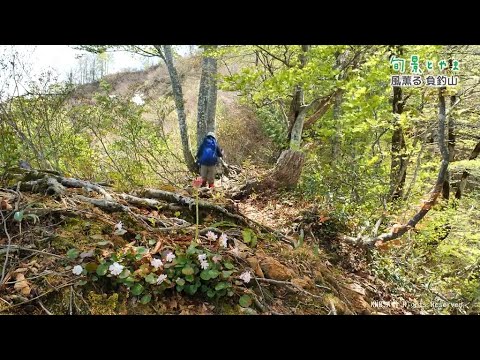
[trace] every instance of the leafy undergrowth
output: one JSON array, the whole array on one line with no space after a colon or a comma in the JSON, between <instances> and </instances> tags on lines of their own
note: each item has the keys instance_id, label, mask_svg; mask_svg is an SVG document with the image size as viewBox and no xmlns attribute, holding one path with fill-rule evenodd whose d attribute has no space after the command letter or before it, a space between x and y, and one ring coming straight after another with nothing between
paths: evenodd
<instances>
[{"instance_id":1,"label":"leafy undergrowth","mask_svg":"<svg viewBox=\"0 0 480 360\"><path fill-rule=\"evenodd\" d=\"M283 242L274 234L247 227L212 211L201 211L200 216L200 234L195 241L195 226L167 227L173 223L192 221L195 211L168 206L156 208L132 207L135 214L140 214L157 224L156 232L126 212L106 212L93 205L77 201L71 197L80 191L69 189L61 199L22 192L20 199L11 194L3 193L18 210L1 211L7 228L2 230L0 244L0 261L4 267L6 246L9 237L12 245L6 264L3 281L0 286L0 314L301 314L344 314L417 313L411 310L389 307L372 308L372 302L392 298L391 286L373 275L365 264L365 255L356 249L345 249L334 240L338 224L323 213L305 212L309 204L290 198L254 198L239 206L241 212L259 222L291 236L295 242L293 247ZM210 201L220 201L218 192ZM164 223L166 232L158 225Z\"/></svg>"}]
</instances>

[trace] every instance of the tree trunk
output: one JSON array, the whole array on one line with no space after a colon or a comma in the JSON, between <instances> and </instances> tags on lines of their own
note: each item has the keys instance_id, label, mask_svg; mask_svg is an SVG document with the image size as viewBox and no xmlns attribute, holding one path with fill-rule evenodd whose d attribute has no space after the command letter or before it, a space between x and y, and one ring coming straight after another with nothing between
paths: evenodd
<instances>
[{"instance_id":1,"label":"tree trunk","mask_svg":"<svg viewBox=\"0 0 480 360\"><path fill-rule=\"evenodd\" d=\"M163 45L161 49L159 44L154 46L161 52L163 47L164 60L166 64L172 85L173 96L174 98L179 124L181 139L183 152L186 164L189 170L193 172L197 172L197 169L194 158L191 151L188 135L188 130L182 89L179 77L173 62L173 58L172 54L171 45Z\"/></svg>"},{"instance_id":2,"label":"tree trunk","mask_svg":"<svg viewBox=\"0 0 480 360\"><path fill-rule=\"evenodd\" d=\"M208 132L214 132L216 128L215 119L217 96L217 86L216 82L217 66L217 59L210 57L204 57L202 61L202 73L200 83L198 101L197 128L197 147L199 147L203 139Z\"/></svg>"},{"instance_id":3,"label":"tree trunk","mask_svg":"<svg viewBox=\"0 0 480 360\"><path fill-rule=\"evenodd\" d=\"M216 121L215 117L216 115L217 93L217 83L216 79L217 71L217 58L210 58L210 75L209 80L210 84L209 89L207 107L207 132L214 132L216 129Z\"/></svg>"},{"instance_id":4,"label":"tree trunk","mask_svg":"<svg viewBox=\"0 0 480 360\"><path fill-rule=\"evenodd\" d=\"M454 119L451 114L448 119L448 131L447 138L449 158L449 162L453 162L455 155L455 145L456 141L455 134L455 123ZM448 200L450 196L450 174L448 171L443 186L442 194L443 198ZM455 103L456 101L456 96L454 95L450 97L450 104L451 108Z\"/></svg>"},{"instance_id":5,"label":"tree trunk","mask_svg":"<svg viewBox=\"0 0 480 360\"><path fill-rule=\"evenodd\" d=\"M207 107L209 91L208 81L209 65L209 58L203 56L202 63L202 72L200 81L198 97L197 118L197 149L201 143L207 132Z\"/></svg>"},{"instance_id":6,"label":"tree trunk","mask_svg":"<svg viewBox=\"0 0 480 360\"><path fill-rule=\"evenodd\" d=\"M469 172L465 170L462 175L461 179L456 192L455 197L457 199L461 199L464 190L467 182L467 178L469 177ZM469 158L469 160L473 160L477 158L480 153L480 140L476 145Z\"/></svg>"},{"instance_id":7,"label":"tree trunk","mask_svg":"<svg viewBox=\"0 0 480 360\"><path fill-rule=\"evenodd\" d=\"M394 117L393 120L394 130L392 136L391 147L392 157L391 161L390 184L390 198L392 201L402 197L405 183L407 166L405 154L406 149L403 131L397 117L403 112L404 106L404 102L402 90L400 87L393 87L393 93L392 112ZM399 55L403 55L403 50L400 46L396 49Z\"/></svg>"},{"instance_id":8,"label":"tree trunk","mask_svg":"<svg viewBox=\"0 0 480 360\"><path fill-rule=\"evenodd\" d=\"M305 159L305 154L301 151L289 149L282 152L278 159L275 167L272 173L269 177L273 187L277 189L283 187L290 188L294 188L297 184L300 178Z\"/></svg>"},{"instance_id":9,"label":"tree trunk","mask_svg":"<svg viewBox=\"0 0 480 360\"><path fill-rule=\"evenodd\" d=\"M305 155L303 152L296 150L289 149L283 151L279 157L275 166L263 180L248 183L237 192L230 196L234 199L241 199L246 197L254 191L259 192L267 190L271 190L275 191L284 188L290 189L296 186L300 178L305 159Z\"/></svg>"},{"instance_id":10,"label":"tree trunk","mask_svg":"<svg viewBox=\"0 0 480 360\"><path fill-rule=\"evenodd\" d=\"M293 120L291 124L290 138L290 150L297 150L300 148L304 122L305 121L306 111L304 111L304 94L301 85L297 85L290 109L290 114L289 118ZM300 55L300 70L306 65L308 59L306 53L310 50L310 45L302 45L302 52Z\"/></svg>"},{"instance_id":11,"label":"tree trunk","mask_svg":"<svg viewBox=\"0 0 480 360\"><path fill-rule=\"evenodd\" d=\"M293 125L291 133L290 144L290 150L299 150L300 148L303 129L304 122L306 113L305 109L302 109L298 114Z\"/></svg>"}]
</instances>

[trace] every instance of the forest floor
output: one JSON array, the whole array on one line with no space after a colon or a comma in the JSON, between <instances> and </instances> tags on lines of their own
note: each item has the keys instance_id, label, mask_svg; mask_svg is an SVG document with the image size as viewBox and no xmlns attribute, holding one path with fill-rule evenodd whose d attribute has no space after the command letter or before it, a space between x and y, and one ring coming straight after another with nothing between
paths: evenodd
<instances>
[{"instance_id":1,"label":"forest floor","mask_svg":"<svg viewBox=\"0 0 480 360\"><path fill-rule=\"evenodd\" d=\"M77 249L84 264L93 256L93 248L107 254L126 246L146 246L147 252L144 257L169 248L190 246L195 232L195 208L190 201L192 189L187 190L138 192L130 196L85 182L53 176L58 182L46 180L43 174L36 179L25 182L20 186L0 189L1 212L0 251L3 273L0 285L0 314L395 314L412 314L411 310L391 304L415 301L406 294L394 295L390 285L374 276L368 269L363 251L341 243L327 231L329 224L328 216L307 202L284 194L256 196L235 203L225 198L222 188L201 191L200 228L201 246L214 248L206 235L206 230L223 228L229 239L228 249L223 250L222 256L231 257L240 269L251 271L254 276L243 288L255 298L251 306L240 306L236 296L211 300L198 293L192 296L169 289L145 305L127 291L97 284L81 282L71 271L75 262L68 256L70 249ZM256 243L244 244L241 231L247 227L255 232ZM125 234L115 233L115 224L124 223ZM382 307L378 307L378 301L385 301ZM299 236L300 227L305 235Z\"/></svg>"}]
</instances>

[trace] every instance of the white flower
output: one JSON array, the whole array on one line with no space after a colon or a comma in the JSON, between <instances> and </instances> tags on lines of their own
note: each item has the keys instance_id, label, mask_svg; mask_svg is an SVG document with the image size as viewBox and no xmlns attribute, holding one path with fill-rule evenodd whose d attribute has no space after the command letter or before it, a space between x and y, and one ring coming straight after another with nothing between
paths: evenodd
<instances>
[{"instance_id":1,"label":"white flower","mask_svg":"<svg viewBox=\"0 0 480 360\"><path fill-rule=\"evenodd\" d=\"M133 102L138 105L143 105L145 103L140 94L135 94L135 96L130 100Z\"/></svg>"},{"instance_id":2,"label":"white flower","mask_svg":"<svg viewBox=\"0 0 480 360\"><path fill-rule=\"evenodd\" d=\"M76 265L72 270L73 274L77 275L81 275L81 274L83 270L82 266L80 265Z\"/></svg>"},{"instance_id":3,"label":"white flower","mask_svg":"<svg viewBox=\"0 0 480 360\"><path fill-rule=\"evenodd\" d=\"M228 239L226 234L224 233L223 232L219 239L220 241L221 246L224 246L222 247L226 248L228 247L227 243L227 239Z\"/></svg>"},{"instance_id":4,"label":"white flower","mask_svg":"<svg viewBox=\"0 0 480 360\"><path fill-rule=\"evenodd\" d=\"M157 269L161 266L163 266L163 262L159 259L155 258L151 260L151 266L152 266L156 269Z\"/></svg>"},{"instance_id":5,"label":"white flower","mask_svg":"<svg viewBox=\"0 0 480 360\"><path fill-rule=\"evenodd\" d=\"M217 235L211 231L208 231L206 235L208 239L213 241L217 239Z\"/></svg>"},{"instance_id":6,"label":"white flower","mask_svg":"<svg viewBox=\"0 0 480 360\"><path fill-rule=\"evenodd\" d=\"M204 261L201 261L200 265L203 270L205 270L209 267L209 263L207 261L203 260Z\"/></svg>"},{"instance_id":7,"label":"white flower","mask_svg":"<svg viewBox=\"0 0 480 360\"><path fill-rule=\"evenodd\" d=\"M206 254L201 254L199 255L198 256L198 260L201 262L205 260L207 256Z\"/></svg>"},{"instance_id":8,"label":"white flower","mask_svg":"<svg viewBox=\"0 0 480 360\"><path fill-rule=\"evenodd\" d=\"M251 275L250 271L246 271L240 275L239 278L245 282L246 283L248 283L251 279Z\"/></svg>"},{"instance_id":9,"label":"white flower","mask_svg":"<svg viewBox=\"0 0 480 360\"><path fill-rule=\"evenodd\" d=\"M109 271L110 271L112 275L118 275L123 271L124 267L125 266L118 264L120 263L114 262L113 264L109 266Z\"/></svg>"},{"instance_id":10,"label":"white flower","mask_svg":"<svg viewBox=\"0 0 480 360\"><path fill-rule=\"evenodd\" d=\"M172 262L173 260L176 256L171 252L169 252L166 256L166 261L168 262Z\"/></svg>"},{"instance_id":11,"label":"white flower","mask_svg":"<svg viewBox=\"0 0 480 360\"><path fill-rule=\"evenodd\" d=\"M120 235L120 236L126 233L127 231L123 229L123 224L121 221L115 225L115 230L114 234L116 235Z\"/></svg>"},{"instance_id":12,"label":"white flower","mask_svg":"<svg viewBox=\"0 0 480 360\"><path fill-rule=\"evenodd\" d=\"M167 280L167 275L163 274L162 274L158 277L157 281L157 285L160 285L166 278Z\"/></svg>"}]
</instances>

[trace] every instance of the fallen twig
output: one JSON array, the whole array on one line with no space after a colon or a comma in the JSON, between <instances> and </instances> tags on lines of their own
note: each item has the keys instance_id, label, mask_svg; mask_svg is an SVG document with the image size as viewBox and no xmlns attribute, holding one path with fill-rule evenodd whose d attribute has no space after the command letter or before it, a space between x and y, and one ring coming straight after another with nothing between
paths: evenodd
<instances>
[{"instance_id":1,"label":"fallen twig","mask_svg":"<svg viewBox=\"0 0 480 360\"><path fill-rule=\"evenodd\" d=\"M43 304L40 299L38 299L38 303L43 310L48 314L46 315L55 315L49 311Z\"/></svg>"},{"instance_id":2,"label":"fallen twig","mask_svg":"<svg viewBox=\"0 0 480 360\"><path fill-rule=\"evenodd\" d=\"M59 255L42 251L28 248L15 245L0 245L0 247L7 247L7 252L9 248L15 250L21 250L28 251L45 255L56 257L65 260L72 261L74 260L69 259L66 257ZM1 248L0 250L0 254L2 252Z\"/></svg>"}]
</instances>

